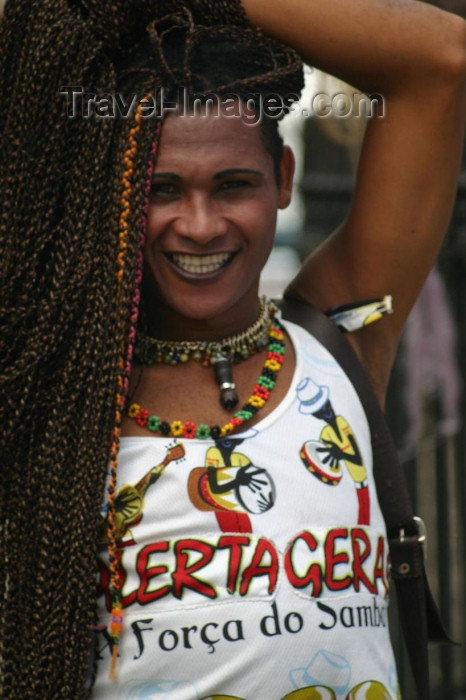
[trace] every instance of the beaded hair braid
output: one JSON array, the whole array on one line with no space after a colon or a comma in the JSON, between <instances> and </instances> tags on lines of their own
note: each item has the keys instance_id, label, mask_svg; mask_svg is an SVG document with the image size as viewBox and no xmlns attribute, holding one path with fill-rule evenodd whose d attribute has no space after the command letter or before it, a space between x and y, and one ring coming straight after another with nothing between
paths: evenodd
<instances>
[{"instance_id":1,"label":"beaded hair braid","mask_svg":"<svg viewBox=\"0 0 466 700\"><path fill-rule=\"evenodd\" d=\"M8 700L30 698L78 700L91 695L93 672L89 661L95 623L96 557L107 473L110 467L108 523L112 518L122 405L125 398L138 313L147 193L161 122L142 118L138 111L128 119L68 118L62 86L83 86L86 92L110 93L129 83L137 94L149 94L157 85L174 87L178 79L202 85L194 55L211 35L221 44L229 33L236 42L250 41L252 70L242 82L234 75L229 85L250 90L261 84L288 91L300 88L299 61L294 54L250 29L238 0L8 0L0 29L0 116L2 185L0 189L1 296L0 301L0 696ZM186 38L182 69L164 61L164 38L169 13L175 26L184 28ZM140 63L137 49L149 41L153 49L153 61ZM118 587L112 538L109 545L112 585Z\"/></svg>"}]
</instances>

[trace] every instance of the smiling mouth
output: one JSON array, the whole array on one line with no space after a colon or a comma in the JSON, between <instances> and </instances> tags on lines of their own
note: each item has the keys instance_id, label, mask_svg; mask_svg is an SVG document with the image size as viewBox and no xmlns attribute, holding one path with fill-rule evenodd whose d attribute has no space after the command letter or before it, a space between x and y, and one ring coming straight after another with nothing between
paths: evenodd
<instances>
[{"instance_id":1,"label":"smiling mouth","mask_svg":"<svg viewBox=\"0 0 466 700\"><path fill-rule=\"evenodd\" d=\"M208 255L197 255L170 253L167 256L173 264L181 270L188 273L199 275L210 274L217 271L228 263L233 258L234 253L230 252L228 253L220 253Z\"/></svg>"}]
</instances>

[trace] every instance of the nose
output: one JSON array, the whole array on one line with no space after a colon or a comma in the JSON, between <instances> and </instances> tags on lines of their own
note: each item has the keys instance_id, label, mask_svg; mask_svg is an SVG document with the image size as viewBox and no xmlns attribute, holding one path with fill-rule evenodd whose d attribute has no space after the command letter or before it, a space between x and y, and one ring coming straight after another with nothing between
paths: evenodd
<instances>
[{"instance_id":1,"label":"nose","mask_svg":"<svg viewBox=\"0 0 466 700\"><path fill-rule=\"evenodd\" d=\"M182 206L174 223L174 229L177 235L190 239L200 245L206 245L210 243L215 239L224 235L227 231L228 226L227 221L224 217L217 202L213 201L206 193L193 193L184 201Z\"/></svg>"}]
</instances>

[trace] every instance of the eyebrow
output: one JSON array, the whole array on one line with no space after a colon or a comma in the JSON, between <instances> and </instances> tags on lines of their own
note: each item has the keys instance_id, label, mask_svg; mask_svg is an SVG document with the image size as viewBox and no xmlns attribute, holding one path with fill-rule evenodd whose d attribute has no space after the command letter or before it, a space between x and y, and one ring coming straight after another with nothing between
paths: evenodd
<instances>
[{"instance_id":1,"label":"eyebrow","mask_svg":"<svg viewBox=\"0 0 466 700\"><path fill-rule=\"evenodd\" d=\"M155 172L157 173L153 173L152 179L160 178L173 180L174 181L180 181L181 177L180 176L173 173L167 172Z\"/></svg>"},{"instance_id":2,"label":"eyebrow","mask_svg":"<svg viewBox=\"0 0 466 700\"><path fill-rule=\"evenodd\" d=\"M213 179L220 179L226 177L237 175L248 175L263 176L262 172L258 170L243 168L234 168L230 169L227 169L215 174Z\"/></svg>"},{"instance_id":3,"label":"eyebrow","mask_svg":"<svg viewBox=\"0 0 466 700\"><path fill-rule=\"evenodd\" d=\"M259 170L244 168L233 168L229 169L226 169L217 173L212 177L215 179L221 179L227 177L242 175L251 175L261 177L263 176L263 172ZM174 173L168 172L157 172L153 174L152 179L168 179L174 181L181 181L182 177Z\"/></svg>"}]
</instances>

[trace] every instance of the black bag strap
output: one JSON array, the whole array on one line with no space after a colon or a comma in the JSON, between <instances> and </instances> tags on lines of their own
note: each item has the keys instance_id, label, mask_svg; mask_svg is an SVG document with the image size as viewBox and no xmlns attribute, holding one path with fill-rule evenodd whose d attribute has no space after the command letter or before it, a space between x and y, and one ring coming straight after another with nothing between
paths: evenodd
<instances>
[{"instance_id":1,"label":"black bag strap","mask_svg":"<svg viewBox=\"0 0 466 700\"><path fill-rule=\"evenodd\" d=\"M353 350L334 323L321 312L302 301L287 298L279 302L283 317L309 331L333 356L345 372L352 383L364 408L370 428L373 454L374 474L378 498L387 529L391 560L391 575L396 585L399 616L417 690L420 700L429 700L428 640L452 642L442 624L438 610L429 588L424 567L423 543L426 539L422 521L414 516L405 477L399 461L397 452L380 406L365 371Z\"/></svg>"}]
</instances>

